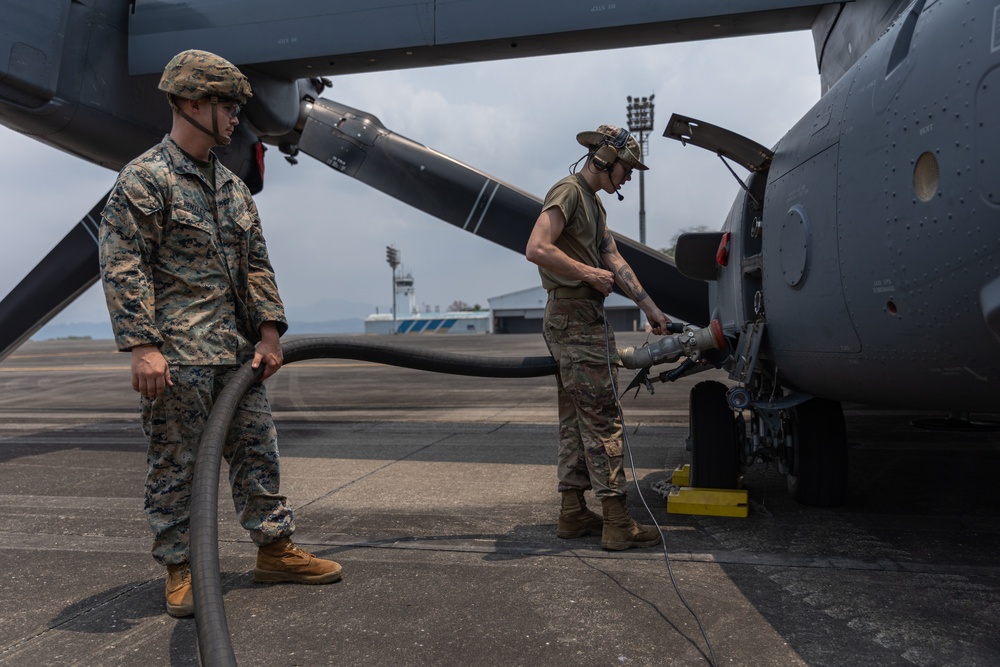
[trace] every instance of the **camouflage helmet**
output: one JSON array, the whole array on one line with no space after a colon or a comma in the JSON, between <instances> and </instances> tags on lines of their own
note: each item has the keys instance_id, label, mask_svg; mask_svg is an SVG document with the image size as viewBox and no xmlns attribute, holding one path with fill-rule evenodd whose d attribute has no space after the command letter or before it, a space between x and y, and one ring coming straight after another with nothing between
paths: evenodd
<instances>
[{"instance_id":1,"label":"camouflage helmet","mask_svg":"<svg viewBox=\"0 0 1000 667\"><path fill-rule=\"evenodd\" d=\"M642 156L641 147L634 137L626 130L613 125L603 124L594 131L585 131L577 134L577 142L586 147L593 153L604 146L608 146L617 151L618 159L633 168L642 171L649 169L641 162Z\"/></svg>"},{"instance_id":2,"label":"camouflage helmet","mask_svg":"<svg viewBox=\"0 0 1000 667\"><path fill-rule=\"evenodd\" d=\"M247 78L233 64L221 57L209 52L192 49L181 52L173 57L164 69L158 88L167 94L186 99L198 99L215 96L221 99L231 99L243 105L253 95Z\"/></svg>"}]
</instances>

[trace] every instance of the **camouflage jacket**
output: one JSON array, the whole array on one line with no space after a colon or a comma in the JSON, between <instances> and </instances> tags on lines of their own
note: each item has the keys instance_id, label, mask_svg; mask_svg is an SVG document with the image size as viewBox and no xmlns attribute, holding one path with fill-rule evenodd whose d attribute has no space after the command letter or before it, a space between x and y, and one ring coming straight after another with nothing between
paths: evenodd
<instances>
[{"instance_id":1,"label":"camouflage jacket","mask_svg":"<svg viewBox=\"0 0 1000 667\"><path fill-rule=\"evenodd\" d=\"M168 135L162 142L128 164L119 175L102 216L100 239L101 277L118 348L124 351L145 344L158 345L170 365L214 365L243 363L251 354L262 322L273 321L281 334L288 328L256 207L246 186L213 156L217 187L213 190L194 163Z\"/></svg>"}]
</instances>

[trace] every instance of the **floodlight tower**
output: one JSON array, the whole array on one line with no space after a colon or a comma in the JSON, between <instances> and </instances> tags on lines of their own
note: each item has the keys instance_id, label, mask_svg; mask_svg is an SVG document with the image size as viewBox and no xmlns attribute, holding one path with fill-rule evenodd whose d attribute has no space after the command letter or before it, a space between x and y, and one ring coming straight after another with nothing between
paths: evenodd
<instances>
[{"instance_id":1,"label":"floodlight tower","mask_svg":"<svg viewBox=\"0 0 1000 667\"><path fill-rule=\"evenodd\" d=\"M644 158L648 153L648 138L647 134L653 130L654 112L654 94L647 97L627 97L627 115L629 132L636 136ZM639 170L639 195L640 199L639 222L640 242L646 244L645 223L644 188L644 172Z\"/></svg>"},{"instance_id":2,"label":"floodlight tower","mask_svg":"<svg viewBox=\"0 0 1000 667\"><path fill-rule=\"evenodd\" d=\"M396 334L396 268L400 265L399 256L399 251L391 245L386 247L386 259L392 270L392 311L393 317L392 334Z\"/></svg>"}]
</instances>

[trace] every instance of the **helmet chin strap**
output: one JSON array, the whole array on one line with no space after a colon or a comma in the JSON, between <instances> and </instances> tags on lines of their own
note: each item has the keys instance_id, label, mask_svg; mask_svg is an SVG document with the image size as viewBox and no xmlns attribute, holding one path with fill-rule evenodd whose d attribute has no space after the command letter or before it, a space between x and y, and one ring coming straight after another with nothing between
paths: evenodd
<instances>
[{"instance_id":1,"label":"helmet chin strap","mask_svg":"<svg viewBox=\"0 0 1000 667\"><path fill-rule=\"evenodd\" d=\"M218 97L214 95L208 98L212 106L212 121L213 127L211 131L189 115L178 105L175 105L179 114L182 117L195 127L213 138L218 146L225 146L231 144L231 138L220 134L218 124Z\"/></svg>"}]
</instances>

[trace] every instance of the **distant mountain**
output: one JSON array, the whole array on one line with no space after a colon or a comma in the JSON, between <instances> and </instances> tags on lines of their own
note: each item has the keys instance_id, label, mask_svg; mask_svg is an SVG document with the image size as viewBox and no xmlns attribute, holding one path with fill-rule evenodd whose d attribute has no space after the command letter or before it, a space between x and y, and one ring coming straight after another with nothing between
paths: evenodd
<instances>
[{"instance_id":1,"label":"distant mountain","mask_svg":"<svg viewBox=\"0 0 1000 667\"><path fill-rule=\"evenodd\" d=\"M364 333L364 319L376 310L375 306L367 303L348 301L331 297L308 305L291 306L286 303L286 313L289 323L288 334L296 335L303 334L341 334Z\"/></svg>"},{"instance_id":2,"label":"distant mountain","mask_svg":"<svg viewBox=\"0 0 1000 667\"><path fill-rule=\"evenodd\" d=\"M312 334L347 334L364 333L364 318L349 318L347 319L332 320L321 322L306 322L294 320L290 320L287 334L291 335Z\"/></svg>"},{"instance_id":3,"label":"distant mountain","mask_svg":"<svg viewBox=\"0 0 1000 667\"><path fill-rule=\"evenodd\" d=\"M375 305L332 298L306 305L298 306L286 306L286 316L289 321L289 334L321 334L364 333L364 319L376 310ZM113 339L114 335L109 320L97 322L50 323L44 326L30 338L33 340L47 340L63 338Z\"/></svg>"},{"instance_id":4,"label":"distant mountain","mask_svg":"<svg viewBox=\"0 0 1000 667\"><path fill-rule=\"evenodd\" d=\"M38 341L65 338L114 339L110 321L96 322L49 323L40 328L30 339Z\"/></svg>"},{"instance_id":5,"label":"distant mountain","mask_svg":"<svg viewBox=\"0 0 1000 667\"><path fill-rule=\"evenodd\" d=\"M286 315L289 322L302 323L308 322L315 323L328 323L354 319L363 320L369 315L375 312L376 306L367 303L348 301L331 297L308 305L285 305Z\"/></svg>"}]
</instances>

